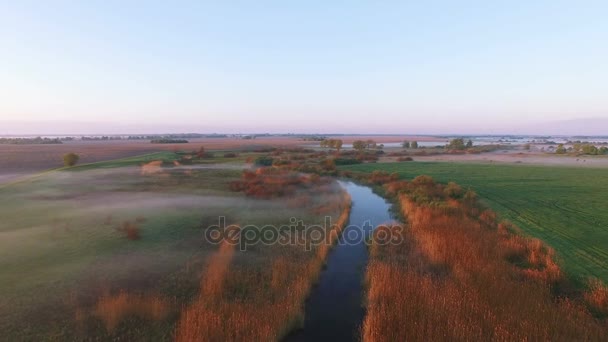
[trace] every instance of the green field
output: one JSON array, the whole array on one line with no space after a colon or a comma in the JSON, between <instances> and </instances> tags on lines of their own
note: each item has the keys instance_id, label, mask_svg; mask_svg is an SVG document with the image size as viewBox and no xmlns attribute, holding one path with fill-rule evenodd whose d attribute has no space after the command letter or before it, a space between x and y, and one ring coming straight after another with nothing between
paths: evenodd
<instances>
[{"instance_id":1,"label":"green field","mask_svg":"<svg viewBox=\"0 0 608 342\"><path fill-rule=\"evenodd\" d=\"M529 235L542 239L556 250L567 273L576 281L580 283L590 276L597 277L608 283L608 169L489 164L434 162L406 162L402 163L383 163L346 166L340 169L364 172L379 170L398 173L407 180L422 174L429 175L441 182L453 181L476 191L486 204L498 212L502 217L515 223Z\"/></svg>"}]
</instances>

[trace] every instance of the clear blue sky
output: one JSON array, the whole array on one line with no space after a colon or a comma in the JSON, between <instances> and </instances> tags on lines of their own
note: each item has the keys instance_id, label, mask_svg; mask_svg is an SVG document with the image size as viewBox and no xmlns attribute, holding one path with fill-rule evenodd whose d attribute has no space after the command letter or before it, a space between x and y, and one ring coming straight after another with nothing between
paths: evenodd
<instances>
[{"instance_id":1,"label":"clear blue sky","mask_svg":"<svg viewBox=\"0 0 608 342\"><path fill-rule=\"evenodd\" d=\"M106 128L116 124L161 127L207 132L375 132L379 133L496 132L548 121L608 116L608 1L206 1L1 1L0 8L0 121L32 121L31 129L67 122L97 123Z\"/></svg>"}]
</instances>

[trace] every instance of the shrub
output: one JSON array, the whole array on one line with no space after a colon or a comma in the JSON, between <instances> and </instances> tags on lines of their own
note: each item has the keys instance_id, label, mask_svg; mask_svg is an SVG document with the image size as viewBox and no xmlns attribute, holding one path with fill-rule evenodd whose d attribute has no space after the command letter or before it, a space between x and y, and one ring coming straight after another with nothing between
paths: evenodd
<instances>
[{"instance_id":1,"label":"shrub","mask_svg":"<svg viewBox=\"0 0 608 342\"><path fill-rule=\"evenodd\" d=\"M608 286L604 285L600 280L596 279L589 280L589 290L585 294L585 299L587 303L593 312L600 317L604 317L608 316Z\"/></svg>"},{"instance_id":2,"label":"shrub","mask_svg":"<svg viewBox=\"0 0 608 342\"><path fill-rule=\"evenodd\" d=\"M401 157L397 158L398 163L399 162L402 162L413 161L413 158L409 157Z\"/></svg>"},{"instance_id":3,"label":"shrub","mask_svg":"<svg viewBox=\"0 0 608 342\"><path fill-rule=\"evenodd\" d=\"M137 222L124 221L121 225L121 226L116 229L121 233L128 239L133 241L135 240L139 240L141 237L140 232L140 228L138 222L142 222L139 219L135 221Z\"/></svg>"},{"instance_id":4,"label":"shrub","mask_svg":"<svg viewBox=\"0 0 608 342\"><path fill-rule=\"evenodd\" d=\"M449 182L445 188L444 189L444 193L449 197L453 199L457 199L462 198L464 194L464 190L457 184L453 182Z\"/></svg>"},{"instance_id":5,"label":"shrub","mask_svg":"<svg viewBox=\"0 0 608 342\"><path fill-rule=\"evenodd\" d=\"M68 153L63 156L64 165L70 167L74 166L79 161L79 157L77 154L73 153Z\"/></svg>"},{"instance_id":6,"label":"shrub","mask_svg":"<svg viewBox=\"0 0 608 342\"><path fill-rule=\"evenodd\" d=\"M347 165L360 164L361 162L361 161L354 158L335 158L334 161L335 165Z\"/></svg>"},{"instance_id":7,"label":"shrub","mask_svg":"<svg viewBox=\"0 0 608 342\"><path fill-rule=\"evenodd\" d=\"M271 157L267 156L261 156L257 158L256 158L254 162L255 165L262 166L272 166L274 161L275 160Z\"/></svg>"}]
</instances>

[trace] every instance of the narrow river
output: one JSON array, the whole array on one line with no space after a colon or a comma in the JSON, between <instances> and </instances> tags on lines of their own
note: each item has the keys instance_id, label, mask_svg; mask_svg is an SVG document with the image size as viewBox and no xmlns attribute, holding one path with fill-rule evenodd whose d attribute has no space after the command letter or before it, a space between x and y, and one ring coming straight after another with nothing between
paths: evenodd
<instances>
[{"instance_id":1,"label":"narrow river","mask_svg":"<svg viewBox=\"0 0 608 342\"><path fill-rule=\"evenodd\" d=\"M373 193L371 188L353 183L340 181L340 185L349 193L352 199L352 207L350 215L349 225L344 231L337 244L328 256L326 267L321 273L319 282L312 292L306 303L304 328L295 332L286 338L286 341L358 341L360 335L359 331L365 312L362 306L365 268L368 261L368 253L364 238L378 225L393 221L390 211L391 205L381 197Z\"/></svg>"}]
</instances>

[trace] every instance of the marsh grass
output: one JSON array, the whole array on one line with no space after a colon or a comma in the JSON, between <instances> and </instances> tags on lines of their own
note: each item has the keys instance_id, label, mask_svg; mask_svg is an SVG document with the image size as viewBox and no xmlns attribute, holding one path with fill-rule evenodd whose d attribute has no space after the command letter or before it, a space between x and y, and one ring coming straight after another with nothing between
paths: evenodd
<instances>
[{"instance_id":1,"label":"marsh grass","mask_svg":"<svg viewBox=\"0 0 608 342\"><path fill-rule=\"evenodd\" d=\"M574 292L555 260L555 253L539 240L523 237L512 224L498 222L493 212L485 210L466 196L456 200L453 192L427 178L418 178L410 182L388 183L387 192L396 198L408 223L406 243L400 245L372 246L370 263L367 270L368 296L368 311L362 330L362 336L365 341L389 341L404 340L415 341L482 340L553 340L560 341L583 340L600 341L608 334L607 322L595 317L587 304ZM585 295L587 302L602 304L604 287L595 285L593 291Z\"/></svg>"}]
</instances>

